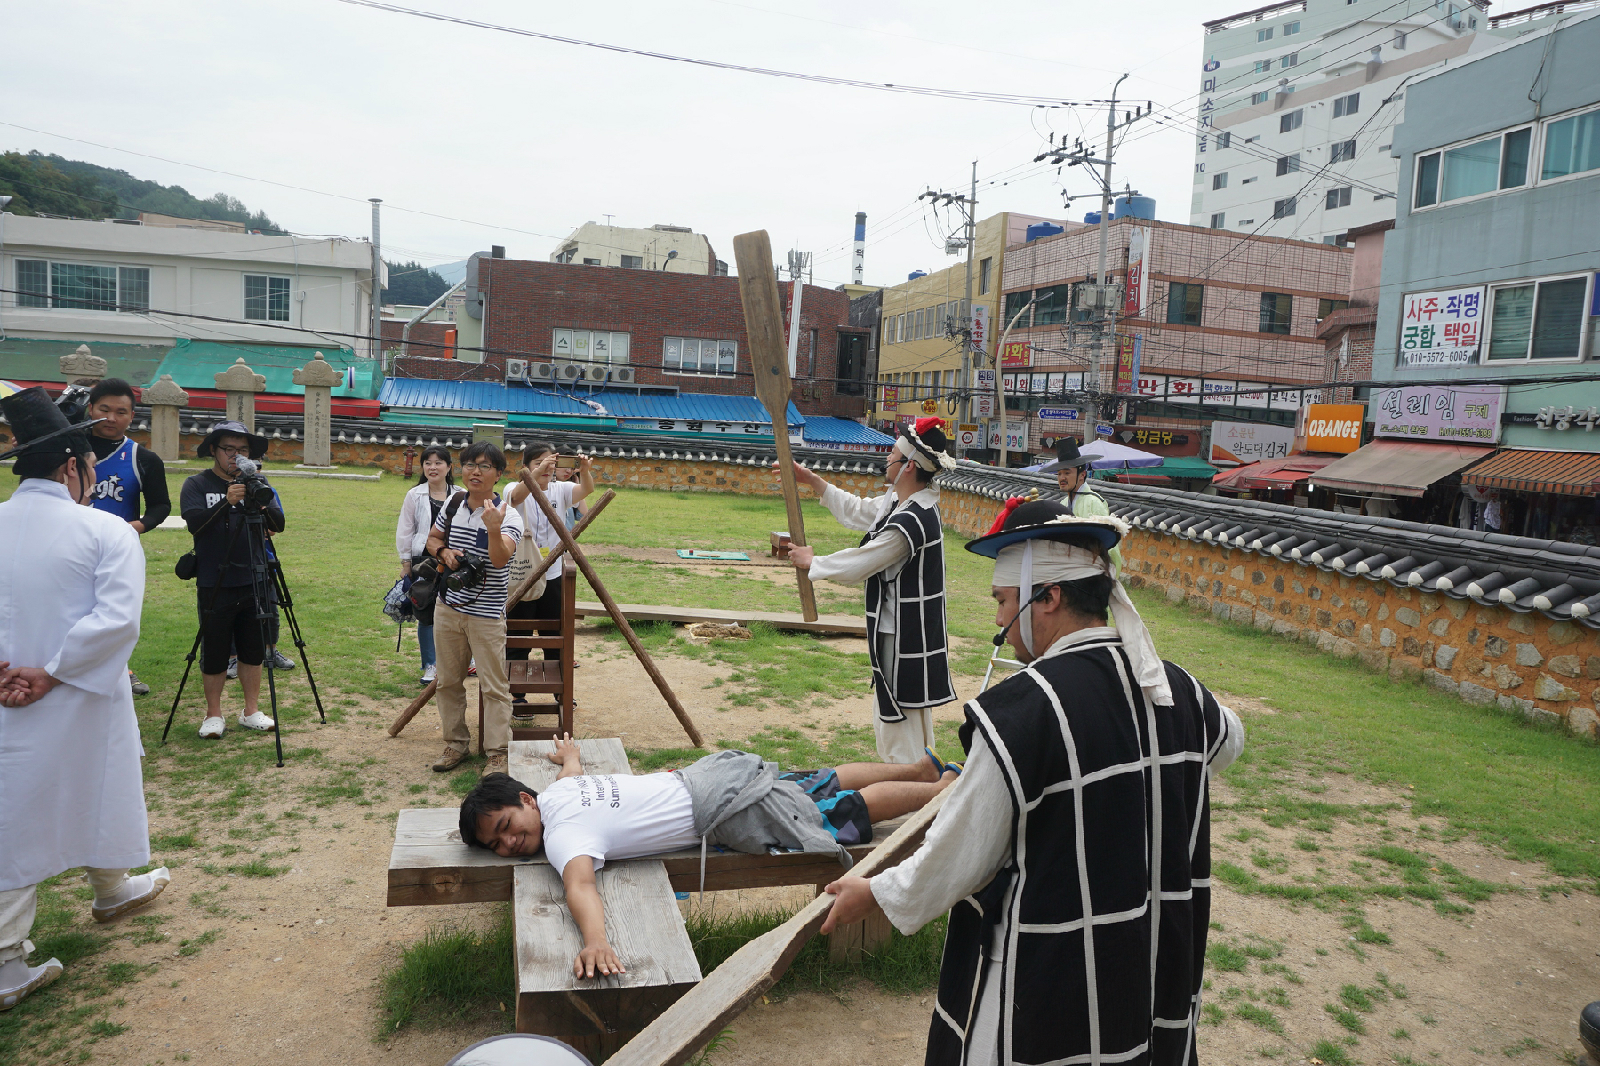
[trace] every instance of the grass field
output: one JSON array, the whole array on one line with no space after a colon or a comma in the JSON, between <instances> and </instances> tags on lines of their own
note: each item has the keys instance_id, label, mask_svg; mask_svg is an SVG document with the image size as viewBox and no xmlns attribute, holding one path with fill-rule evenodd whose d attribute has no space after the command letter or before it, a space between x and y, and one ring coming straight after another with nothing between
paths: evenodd
<instances>
[{"instance_id":1,"label":"grass field","mask_svg":"<svg viewBox=\"0 0 1600 1066\"><path fill-rule=\"evenodd\" d=\"M1162 652L1217 690L1260 699L1278 713L1252 717L1247 751L1227 777L1245 809L1268 825L1317 826L1350 813L1316 802L1317 789L1343 775L1402 790L1418 813L1438 816L1456 833L1476 837L1589 890L1600 889L1600 754L1595 745L1412 683L1401 683L1307 647L1171 606L1157 596L1134 593ZM172 565L190 543L183 532L155 531L143 538L149 571L142 633L132 667L160 693L137 701L151 811L202 815L225 835L170 835L159 847L219 876L272 877L297 845L297 826L326 810L360 809L375 817L413 801L379 789L362 761L331 758L302 727L315 712L302 670L287 676L280 692L287 754L316 770L312 784L290 788L271 772L269 734L207 748L197 737L200 679L192 677L169 744L160 745L162 726L197 625L193 587L172 576ZM366 702L395 703L417 692L414 645L395 651L395 626L380 613L381 599L399 572L392 534L405 481L387 475L378 482L281 479L289 528L277 541L330 720L377 713ZM766 553L768 531L782 522L781 506L772 499L625 490L584 538L618 600L795 610L794 587L736 567L643 563L622 551L687 547ZM58 1001L72 1004L49 1021L25 1008L0 1017L0 1061L20 1060L21 1048L92 1056L120 986L138 980L141 972L91 964L101 940L69 878L44 887L35 942L70 965ZM671 638L668 627L639 627L654 655L696 656L725 670L729 699L804 708L859 690L865 659L808 636L762 631L751 641L696 648ZM442 1023L508 994L503 932L442 926L428 942L412 946L389 980L373 1029ZM841 976L802 958L787 986L835 991L866 976L883 987L926 988L939 937L931 935L897 942L885 956ZM815 765L864 757L873 749L869 725L824 735L775 725L742 739L743 746L788 764ZM981 646L993 632L988 563L961 550L961 538L947 532L951 633ZM1412 852L1373 855L1374 869L1452 906L1468 906L1479 887L1443 872L1424 886ZM693 930L707 969L734 944L783 918L775 913ZM834 551L859 539L808 502L808 533L819 551ZM1268 855L1253 867L1218 868L1218 877L1244 892L1271 890L1273 859ZM682 765L695 751L629 751L639 771ZM854 596L829 595L820 606L826 611L855 612ZM453 796L472 782L467 774L436 783L440 796ZM267 823L252 812L266 801L285 807L283 818ZM133 935L159 942L163 931L135 920ZM178 953L208 950L203 933L176 947ZM981 653L957 658L963 672L981 671ZM939 746L948 757L957 751L948 728ZM0 496L8 496L16 481L6 472ZM194 907L218 906L200 891ZM185 471L171 478L175 498Z\"/></svg>"}]
</instances>

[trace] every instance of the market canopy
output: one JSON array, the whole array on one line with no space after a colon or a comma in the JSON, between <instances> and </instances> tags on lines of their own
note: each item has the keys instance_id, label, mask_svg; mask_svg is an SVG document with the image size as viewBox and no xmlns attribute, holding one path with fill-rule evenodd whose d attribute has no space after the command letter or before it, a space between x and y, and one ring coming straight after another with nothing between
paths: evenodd
<instances>
[{"instance_id":1,"label":"market canopy","mask_svg":"<svg viewBox=\"0 0 1600 1066\"><path fill-rule=\"evenodd\" d=\"M1291 489L1340 458L1335 456L1297 454L1266 459L1231 469L1213 479L1214 487L1231 491L1246 491L1262 489Z\"/></svg>"},{"instance_id":2,"label":"market canopy","mask_svg":"<svg viewBox=\"0 0 1600 1066\"><path fill-rule=\"evenodd\" d=\"M1462 483L1485 489L1496 489L1532 493L1547 493L1586 496L1600 494L1600 452L1570 452L1530 449L1506 449L1495 453L1463 473Z\"/></svg>"},{"instance_id":3,"label":"market canopy","mask_svg":"<svg viewBox=\"0 0 1600 1066\"><path fill-rule=\"evenodd\" d=\"M1084 445L1080 450L1081 454L1094 457L1090 467L1097 470L1116 468L1142 468L1160 466L1163 461L1163 456L1122 445L1103 439L1098 439Z\"/></svg>"},{"instance_id":4,"label":"market canopy","mask_svg":"<svg viewBox=\"0 0 1600 1066\"><path fill-rule=\"evenodd\" d=\"M1102 473L1135 482L1154 482L1173 478L1211 480L1218 475L1219 469L1195 456L1167 456L1157 465L1138 468L1125 473L1119 470L1109 470Z\"/></svg>"},{"instance_id":5,"label":"market canopy","mask_svg":"<svg viewBox=\"0 0 1600 1066\"><path fill-rule=\"evenodd\" d=\"M1494 449L1447 443L1429 443L1393 440L1376 440L1326 466L1311 479L1314 486L1339 492L1380 494L1396 496L1421 497L1433 483L1489 455Z\"/></svg>"}]
</instances>

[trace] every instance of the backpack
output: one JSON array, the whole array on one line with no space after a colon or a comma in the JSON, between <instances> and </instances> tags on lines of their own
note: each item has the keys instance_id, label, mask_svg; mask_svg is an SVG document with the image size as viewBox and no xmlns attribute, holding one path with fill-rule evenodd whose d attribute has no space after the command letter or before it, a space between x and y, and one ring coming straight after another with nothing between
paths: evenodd
<instances>
[{"instance_id":1,"label":"backpack","mask_svg":"<svg viewBox=\"0 0 1600 1066\"><path fill-rule=\"evenodd\" d=\"M425 615L433 609L437 597L439 573L441 565L437 559L430 556L420 561L414 569L413 580L407 593L414 612L419 615ZM458 491L444 507L444 543L448 546L453 518L467 495L465 491Z\"/></svg>"}]
</instances>

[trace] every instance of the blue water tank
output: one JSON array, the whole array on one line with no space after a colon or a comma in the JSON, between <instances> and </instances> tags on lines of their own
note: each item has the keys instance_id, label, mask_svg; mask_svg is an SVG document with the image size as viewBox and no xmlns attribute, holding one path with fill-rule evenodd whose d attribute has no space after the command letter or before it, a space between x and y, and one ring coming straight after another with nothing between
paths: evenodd
<instances>
[{"instance_id":1,"label":"blue water tank","mask_svg":"<svg viewBox=\"0 0 1600 1066\"><path fill-rule=\"evenodd\" d=\"M907 280L910 281L918 279L927 276L927 272L919 270L915 270L908 274Z\"/></svg>"},{"instance_id":2,"label":"blue water tank","mask_svg":"<svg viewBox=\"0 0 1600 1066\"><path fill-rule=\"evenodd\" d=\"M1063 227L1049 222L1040 222L1027 226L1025 233L1025 241L1029 242L1063 232Z\"/></svg>"},{"instance_id":3,"label":"blue water tank","mask_svg":"<svg viewBox=\"0 0 1600 1066\"><path fill-rule=\"evenodd\" d=\"M1147 220L1154 220L1155 216L1156 202L1153 197L1135 195L1116 197L1112 218L1117 219L1129 217Z\"/></svg>"},{"instance_id":4,"label":"blue water tank","mask_svg":"<svg viewBox=\"0 0 1600 1066\"><path fill-rule=\"evenodd\" d=\"M1101 217L1100 212L1097 211L1093 212L1087 212L1084 217L1084 223L1091 225L1098 225Z\"/></svg>"}]
</instances>

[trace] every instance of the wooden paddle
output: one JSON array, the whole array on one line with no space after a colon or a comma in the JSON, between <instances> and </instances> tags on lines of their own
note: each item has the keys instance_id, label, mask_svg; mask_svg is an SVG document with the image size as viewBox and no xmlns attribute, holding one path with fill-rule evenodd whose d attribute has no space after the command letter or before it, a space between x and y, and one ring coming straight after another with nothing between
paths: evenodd
<instances>
[{"instance_id":1,"label":"wooden paddle","mask_svg":"<svg viewBox=\"0 0 1600 1066\"><path fill-rule=\"evenodd\" d=\"M770 242L765 230L737 235L733 240L740 290L757 396L769 412L786 507L790 540L793 547L806 545L803 519L787 431L787 411L792 387L784 343L780 300L774 270ZM813 587L806 569L795 568L803 617L808 623L818 619Z\"/></svg>"},{"instance_id":2,"label":"wooden paddle","mask_svg":"<svg viewBox=\"0 0 1600 1066\"><path fill-rule=\"evenodd\" d=\"M686 1061L780 978L809 939L819 930L835 897L824 892L781 926L743 946L606 1061L609 1066L678 1066ZM917 849L950 789L943 790L849 872L868 878L900 863Z\"/></svg>"}]
</instances>

